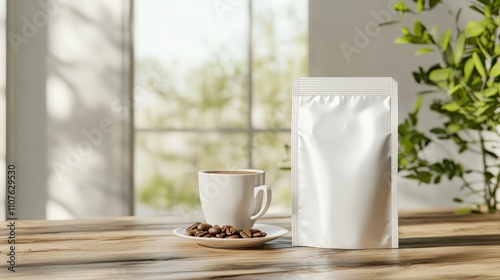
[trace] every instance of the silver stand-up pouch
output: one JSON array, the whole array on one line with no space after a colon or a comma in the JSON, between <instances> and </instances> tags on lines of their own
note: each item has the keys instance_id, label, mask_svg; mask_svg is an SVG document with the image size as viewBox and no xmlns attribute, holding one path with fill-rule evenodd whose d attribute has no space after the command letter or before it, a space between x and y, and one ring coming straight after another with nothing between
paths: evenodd
<instances>
[{"instance_id":1,"label":"silver stand-up pouch","mask_svg":"<svg viewBox=\"0 0 500 280\"><path fill-rule=\"evenodd\" d=\"M397 130L397 82L391 78L370 78L366 77L352 78L299 78L293 85L292 133L292 246L308 246L328 248L354 249L373 248L398 248L397 164L398 135Z\"/></svg>"}]
</instances>

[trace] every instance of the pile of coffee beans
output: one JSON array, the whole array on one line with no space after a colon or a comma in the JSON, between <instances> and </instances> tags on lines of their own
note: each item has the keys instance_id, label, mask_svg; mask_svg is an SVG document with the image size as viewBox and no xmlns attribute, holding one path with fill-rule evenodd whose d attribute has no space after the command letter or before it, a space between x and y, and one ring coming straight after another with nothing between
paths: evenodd
<instances>
[{"instance_id":1,"label":"pile of coffee beans","mask_svg":"<svg viewBox=\"0 0 500 280\"><path fill-rule=\"evenodd\" d=\"M233 226L229 225L225 225L221 226L217 225L212 226L211 224L197 222L187 228L185 234L189 236L207 238L255 238L264 237L268 234L258 229L237 229Z\"/></svg>"}]
</instances>

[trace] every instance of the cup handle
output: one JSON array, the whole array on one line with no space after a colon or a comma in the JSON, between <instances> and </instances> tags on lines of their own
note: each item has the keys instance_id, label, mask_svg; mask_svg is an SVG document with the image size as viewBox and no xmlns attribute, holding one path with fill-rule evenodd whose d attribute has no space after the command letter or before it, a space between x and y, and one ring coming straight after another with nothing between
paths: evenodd
<instances>
[{"instance_id":1,"label":"cup handle","mask_svg":"<svg viewBox=\"0 0 500 280\"><path fill-rule=\"evenodd\" d=\"M257 197L258 193L262 191L263 197L260 207L259 205L260 209L258 213L250 217L251 220L254 221L258 219L265 214L268 209L270 206L272 198L272 192L269 186L265 185L260 185L262 186L255 187L254 190L254 197Z\"/></svg>"}]
</instances>

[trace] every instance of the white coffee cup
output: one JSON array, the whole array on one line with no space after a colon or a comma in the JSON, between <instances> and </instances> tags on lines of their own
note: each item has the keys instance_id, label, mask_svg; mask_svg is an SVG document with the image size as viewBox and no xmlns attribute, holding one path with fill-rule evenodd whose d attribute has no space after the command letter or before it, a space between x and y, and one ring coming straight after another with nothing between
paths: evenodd
<instances>
[{"instance_id":1,"label":"white coffee cup","mask_svg":"<svg viewBox=\"0 0 500 280\"><path fill-rule=\"evenodd\" d=\"M265 184L265 172L261 170L249 169L226 170L220 169L218 170L203 170L198 172L200 198L204 215L207 223L214 225L232 225L239 229L249 229L253 227L257 219L266 213L271 203L272 197L272 193L270 187Z\"/></svg>"}]
</instances>

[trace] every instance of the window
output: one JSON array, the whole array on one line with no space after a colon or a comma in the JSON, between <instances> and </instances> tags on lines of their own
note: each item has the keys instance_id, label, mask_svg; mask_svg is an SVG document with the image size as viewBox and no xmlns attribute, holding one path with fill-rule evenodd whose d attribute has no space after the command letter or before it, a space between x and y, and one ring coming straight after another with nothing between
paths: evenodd
<instances>
[{"instance_id":1,"label":"window","mask_svg":"<svg viewBox=\"0 0 500 280\"><path fill-rule=\"evenodd\" d=\"M136 215L144 215L190 211L199 208L197 181L197 170L211 168L254 168L266 170L266 182L273 190L272 211L280 212L290 211L290 173L282 167L287 167L288 147L290 139L291 84L297 77L307 75L307 22L308 0L251 0L213 0L143 0L135 2L135 92L135 169Z\"/></svg>"}]
</instances>

